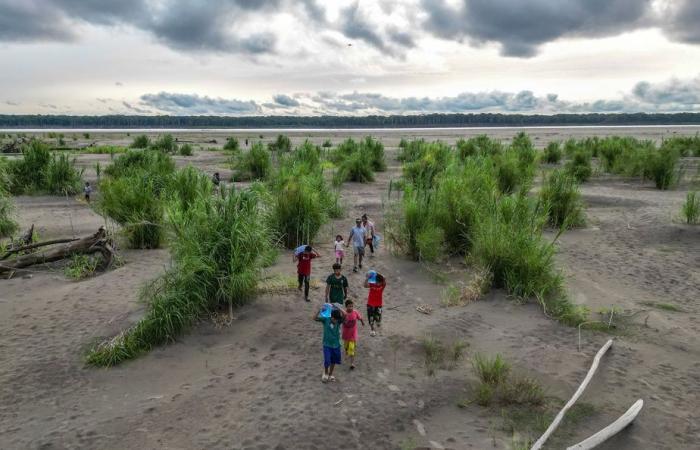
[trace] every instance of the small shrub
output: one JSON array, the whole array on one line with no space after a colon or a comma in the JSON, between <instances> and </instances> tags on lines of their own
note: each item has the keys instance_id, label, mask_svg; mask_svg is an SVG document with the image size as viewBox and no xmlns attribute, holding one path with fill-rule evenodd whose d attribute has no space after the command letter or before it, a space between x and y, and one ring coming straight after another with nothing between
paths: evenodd
<instances>
[{"instance_id":1,"label":"small shrub","mask_svg":"<svg viewBox=\"0 0 700 450\"><path fill-rule=\"evenodd\" d=\"M269 150L282 153L291 151L292 146L291 141L288 136L279 134L273 143L269 144Z\"/></svg>"},{"instance_id":2,"label":"small shrub","mask_svg":"<svg viewBox=\"0 0 700 450\"><path fill-rule=\"evenodd\" d=\"M558 142L550 142L545 149L542 155L542 159L545 163L552 164L558 164L562 157L562 153L561 144Z\"/></svg>"},{"instance_id":3,"label":"small shrub","mask_svg":"<svg viewBox=\"0 0 700 450\"><path fill-rule=\"evenodd\" d=\"M165 153L175 153L177 150L177 144L174 138L171 134L160 135L151 145L150 148L161 151Z\"/></svg>"},{"instance_id":4,"label":"small shrub","mask_svg":"<svg viewBox=\"0 0 700 450\"><path fill-rule=\"evenodd\" d=\"M422 339L422 345L425 357L425 364L428 375L433 376L437 369L441 367L444 361L446 354L446 350L443 343L438 339L430 336Z\"/></svg>"},{"instance_id":5,"label":"small shrub","mask_svg":"<svg viewBox=\"0 0 700 450\"><path fill-rule=\"evenodd\" d=\"M316 235L327 217L324 210L324 205L320 197L319 192L310 180L304 177L288 180L276 195L274 207L274 222L287 248L294 248L300 244L310 242Z\"/></svg>"},{"instance_id":6,"label":"small shrub","mask_svg":"<svg viewBox=\"0 0 700 450\"><path fill-rule=\"evenodd\" d=\"M477 353L473 359L473 366L476 373L482 383L494 386L498 386L506 380L510 371L510 365L498 353L494 358L490 358Z\"/></svg>"},{"instance_id":7,"label":"small shrub","mask_svg":"<svg viewBox=\"0 0 700 450\"><path fill-rule=\"evenodd\" d=\"M233 175L236 180L262 180L267 178L270 173L272 166L271 157L269 151L265 149L262 143L258 142L253 145L249 151L238 156L234 163L234 168L237 172Z\"/></svg>"},{"instance_id":8,"label":"small shrub","mask_svg":"<svg viewBox=\"0 0 700 450\"><path fill-rule=\"evenodd\" d=\"M499 154L503 151L503 147L501 143L488 137L487 135L480 135L467 140L459 139L456 144L459 157L463 161L467 158L477 156L493 156Z\"/></svg>"},{"instance_id":9,"label":"small shrub","mask_svg":"<svg viewBox=\"0 0 700 450\"><path fill-rule=\"evenodd\" d=\"M360 152L364 149L369 156L373 170L379 172L383 172L387 169L384 152L384 147L381 142L368 135L362 142L360 146Z\"/></svg>"},{"instance_id":10,"label":"small shrub","mask_svg":"<svg viewBox=\"0 0 700 450\"><path fill-rule=\"evenodd\" d=\"M226 142L222 148L226 151L233 152L237 152L240 150L240 146L239 141L236 137L229 137L231 138L227 138Z\"/></svg>"},{"instance_id":11,"label":"small shrub","mask_svg":"<svg viewBox=\"0 0 700 450\"><path fill-rule=\"evenodd\" d=\"M444 247L445 237L444 232L442 229L435 227L428 227L418 231L416 238L416 242L420 261L435 262L445 255Z\"/></svg>"},{"instance_id":12,"label":"small shrub","mask_svg":"<svg viewBox=\"0 0 700 450\"><path fill-rule=\"evenodd\" d=\"M129 146L132 148L141 149L145 149L149 147L150 145L150 140L148 136L146 135L140 135L135 137L131 145Z\"/></svg>"},{"instance_id":13,"label":"small shrub","mask_svg":"<svg viewBox=\"0 0 700 450\"><path fill-rule=\"evenodd\" d=\"M582 225L584 222L583 206L577 182L572 176L563 171L557 170L546 177L539 195L548 212L548 221L551 226L569 228Z\"/></svg>"},{"instance_id":14,"label":"small shrub","mask_svg":"<svg viewBox=\"0 0 700 450\"><path fill-rule=\"evenodd\" d=\"M18 225L14 219L15 209L12 199L0 186L0 238L9 237L13 235L18 229Z\"/></svg>"},{"instance_id":15,"label":"small shrub","mask_svg":"<svg viewBox=\"0 0 700 450\"><path fill-rule=\"evenodd\" d=\"M592 176L591 155L589 152L582 150L578 150L573 154L573 158L565 166L565 171L576 179L580 184L586 181Z\"/></svg>"},{"instance_id":16,"label":"small shrub","mask_svg":"<svg viewBox=\"0 0 700 450\"><path fill-rule=\"evenodd\" d=\"M186 143L179 147L179 154L182 156L192 156L193 154L193 150L192 146L188 143Z\"/></svg>"},{"instance_id":17,"label":"small shrub","mask_svg":"<svg viewBox=\"0 0 700 450\"><path fill-rule=\"evenodd\" d=\"M119 177L132 174L136 169L147 172L154 178L159 180L159 187L165 186L165 179L169 177L175 170L175 161L168 155L158 151L148 150L129 150L125 154L121 155L111 164L105 168L104 173L113 177Z\"/></svg>"},{"instance_id":18,"label":"small shrub","mask_svg":"<svg viewBox=\"0 0 700 450\"><path fill-rule=\"evenodd\" d=\"M70 161L68 155L64 154L56 155L54 154L45 172L45 184L44 188L51 194L55 194L72 195L80 191L82 183L82 170L78 171L74 165L74 161Z\"/></svg>"},{"instance_id":19,"label":"small shrub","mask_svg":"<svg viewBox=\"0 0 700 450\"><path fill-rule=\"evenodd\" d=\"M23 150L23 159L10 161L6 169L10 191L15 194L42 192L61 195L74 194L80 190L81 184L82 172L75 168L74 163L66 154L52 155L47 145L39 141L33 140Z\"/></svg>"},{"instance_id":20,"label":"small shrub","mask_svg":"<svg viewBox=\"0 0 700 450\"><path fill-rule=\"evenodd\" d=\"M92 276L96 270L99 264L97 259L88 255L80 254L74 254L71 258L64 270L66 277L76 280L80 280Z\"/></svg>"},{"instance_id":21,"label":"small shrub","mask_svg":"<svg viewBox=\"0 0 700 450\"><path fill-rule=\"evenodd\" d=\"M83 133L83 137L86 139L90 139L91 136L90 133Z\"/></svg>"},{"instance_id":22,"label":"small shrub","mask_svg":"<svg viewBox=\"0 0 700 450\"><path fill-rule=\"evenodd\" d=\"M645 178L653 180L657 189L664 190L669 189L678 180L678 173L677 169L679 157L677 150L673 149L663 149L655 151L650 151L647 155L645 163L644 174Z\"/></svg>"},{"instance_id":23,"label":"small shrub","mask_svg":"<svg viewBox=\"0 0 700 450\"><path fill-rule=\"evenodd\" d=\"M332 143L330 139L327 139L323 142L322 147L325 148L330 148L332 147Z\"/></svg>"},{"instance_id":24,"label":"small shrub","mask_svg":"<svg viewBox=\"0 0 700 450\"><path fill-rule=\"evenodd\" d=\"M486 407L490 406L493 400L495 393L494 387L490 384L484 383L480 383L477 387L475 393L475 397L474 401L477 405L481 406Z\"/></svg>"},{"instance_id":25,"label":"small shrub","mask_svg":"<svg viewBox=\"0 0 700 450\"><path fill-rule=\"evenodd\" d=\"M681 210L681 214L687 224L691 224L695 225L700 223L700 198L697 193L694 191L687 194L685 203L683 205Z\"/></svg>"},{"instance_id":26,"label":"small shrub","mask_svg":"<svg viewBox=\"0 0 700 450\"><path fill-rule=\"evenodd\" d=\"M500 386L500 398L501 402L510 405L523 405L540 406L545 403L545 394L544 390L538 382L532 378L522 377L511 377L508 381Z\"/></svg>"},{"instance_id":27,"label":"small shrub","mask_svg":"<svg viewBox=\"0 0 700 450\"><path fill-rule=\"evenodd\" d=\"M339 166L334 176L333 183L337 186L346 181L358 182L363 183L374 181L374 174L372 168L371 160L366 152L362 151L356 151L342 161Z\"/></svg>"},{"instance_id":28,"label":"small shrub","mask_svg":"<svg viewBox=\"0 0 700 450\"><path fill-rule=\"evenodd\" d=\"M134 170L131 174L103 180L100 186L101 195L97 204L98 211L114 220L124 228L131 248L159 248L163 238L163 221L164 207L158 192L157 181L146 172Z\"/></svg>"}]
</instances>

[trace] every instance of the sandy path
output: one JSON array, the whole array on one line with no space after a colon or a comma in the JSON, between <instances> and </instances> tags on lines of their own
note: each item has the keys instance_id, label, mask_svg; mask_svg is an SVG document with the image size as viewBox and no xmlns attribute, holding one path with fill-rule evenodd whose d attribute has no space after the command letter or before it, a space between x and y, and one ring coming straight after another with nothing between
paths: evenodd
<instances>
[{"instance_id":1,"label":"sandy path","mask_svg":"<svg viewBox=\"0 0 700 450\"><path fill-rule=\"evenodd\" d=\"M399 442L412 437L418 445L462 449L508 448L509 438L499 430L499 416L475 405L460 410L455 404L466 397L471 371L468 361L432 377L426 376L419 341L428 333L449 342L462 338L471 345L466 352L503 353L518 369L540 379L552 394L566 399L582 379L592 357L607 336L585 331L582 352L577 352L576 331L546 319L535 305L516 306L497 291L466 308L440 308L441 289L420 265L391 256L383 248L368 265L389 276L382 336L370 338L367 327L361 330L356 371L339 368L337 384L321 384L321 327L310 320L312 308L321 301L321 292L314 292L311 305L298 296L264 296L236 312L237 319L230 328L218 329L205 322L177 342L116 368L101 370L84 368L79 354L95 337L111 335L137 318L141 307L136 301L139 286L159 273L167 262L167 251L126 252L127 265L111 272L79 283L67 282L60 273L35 273L31 279L0 280L0 448L104 448L145 449L234 448L239 449L328 448L331 429L333 448L397 448ZM573 299L596 308L613 304L633 311L642 301L671 302L685 309L682 314L649 309L648 328L643 327L644 314L628 335L621 336L583 399L595 405L598 412L561 444L568 444L586 436L627 408L639 395L648 403L637 424L605 449L691 448L700 438L696 408L698 401L697 298L698 232L671 221L684 192L658 192L639 185L604 181L584 186L584 195L589 204L590 227L564 234L559 259L568 272ZM338 232L346 235L354 216L366 211L383 231L382 198L389 180L400 173L396 162L371 185L346 184L342 193L349 207L348 218L328 226L319 242L323 257L314 264L314 278L324 279L333 261L331 238ZM92 232L102 221L83 206L59 198L19 198L23 226L31 222L44 223L45 236ZM365 289L361 288L362 276L350 274L351 292L364 310ZM295 269L285 254L270 271L293 274ZM429 316L414 312L417 304L431 304L435 312ZM204 154L202 164L214 169L219 163Z\"/></svg>"}]
</instances>

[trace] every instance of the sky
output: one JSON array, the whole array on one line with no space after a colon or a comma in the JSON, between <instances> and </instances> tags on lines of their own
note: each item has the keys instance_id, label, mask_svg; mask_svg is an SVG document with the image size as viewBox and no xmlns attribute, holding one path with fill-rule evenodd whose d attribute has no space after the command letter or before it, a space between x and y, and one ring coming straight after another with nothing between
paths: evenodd
<instances>
[{"instance_id":1,"label":"sky","mask_svg":"<svg viewBox=\"0 0 700 450\"><path fill-rule=\"evenodd\" d=\"M272 115L342 115L499 112L534 114L602 112L663 112L700 111L700 0L174 0L0 0L0 114Z\"/></svg>"}]
</instances>

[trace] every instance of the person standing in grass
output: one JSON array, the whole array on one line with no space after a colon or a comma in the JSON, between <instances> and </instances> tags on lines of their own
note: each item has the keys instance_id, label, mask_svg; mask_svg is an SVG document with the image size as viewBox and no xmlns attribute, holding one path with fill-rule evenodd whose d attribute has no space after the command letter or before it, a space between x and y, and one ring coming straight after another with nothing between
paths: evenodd
<instances>
[{"instance_id":1,"label":"person standing in grass","mask_svg":"<svg viewBox=\"0 0 700 450\"><path fill-rule=\"evenodd\" d=\"M84 191L84 197L86 202L89 203L90 201L90 195L92 191L92 187L91 187L89 182L85 182Z\"/></svg>"},{"instance_id":2,"label":"person standing in grass","mask_svg":"<svg viewBox=\"0 0 700 450\"><path fill-rule=\"evenodd\" d=\"M369 292L367 304L367 317L371 329L370 336L376 336L376 330L381 327L383 300L383 292L386 285L386 280L384 276L373 270L369 270L367 274L364 287L369 289Z\"/></svg>"},{"instance_id":3,"label":"person standing in grass","mask_svg":"<svg viewBox=\"0 0 700 450\"><path fill-rule=\"evenodd\" d=\"M362 225L366 231L366 245L368 245L370 250L370 255L373 256L374 254L374 247L375 227L374 223L369 220L367 214L363 214L361 220L362 218Z\"/></svg>"},{"instance_id":4,"label":"person standing in grass","mask_svg":"<svg viewBox=\"0 0 700 450\"><path fill-rule=\"evenodd\" d=\"M328 276L326 280L325 303L338 304L342 305L347 298L348 288L348 280L341 272L341 264L336 263L332 266L334 273Z\"/></svg>"},{"instance_id":5,"label":"person standing in grass","mask_svg":"<svg viewBox=\"0 0 700 450\"><path fill-rule=\"evenodd\" d=\"M351 229L347 242L352 243L353 249L353 259L354 263L353 272L357 272L358 266L358 260L359 262L359 268L361 269L363 260L366 242L367 230L362 226L362 222L360 218L356 218L356 226Z\"/></svg>"},{"instance_id":6,"label":"person standing in grass","mask_svg":"<svg viewBox=\"0 0 700 450\"><path fill-rule=\"evenodd\" d=\"M220 174L217 172L215 172L212 178L212 182L214 186L214 191L217 192L219 191L221 181L220 178Z\"/></svg>"},{"instance_id":7,"label":"person standing in grass","mask_svg":"<svg viewBox=\"0 0 700 450\"><path fill-rule=\"evenodd\" d=\"M341 364L341 356L340 333L345 314L341 309L330 307L330 305L324 305L314 314L313 319L323 323L323 343L324 365L324 372L322 376L322 382L335 382L336 380L333 373L335 366ZM330 314L324 314L322 313L327 307L331 309Z\"/></svg>"},{"instance_id":8,"label":"person standing in grass","mask_svg":"<svg viewBox=\"0 0 700 450\"><path fill-rule=\"evenodd\" d=\"M302 252L294 255L293 261L297 261L298 277L298 290L302 291L302 284L304 287L304 291L305 301L309 302L310 277L311 273L311 260L320 256L312 247L307 245Z\"/></svg>"},{"instance_id":9,"label":"person standing in grass","mask_svg":"<svg viewBox=\"0 0 700 450\"><path fill-rule=\"evenodd\" d=\"M362 317L357 310L354 309L354 304L352 300L345 300L345 317L342 326L342 338L346 355L350 360L350 371L355 369L354 361L356 352L356 344L358 336L358 330L357 322L359 321L364 328L364 322Z\"/></svg>"}]
</instances>

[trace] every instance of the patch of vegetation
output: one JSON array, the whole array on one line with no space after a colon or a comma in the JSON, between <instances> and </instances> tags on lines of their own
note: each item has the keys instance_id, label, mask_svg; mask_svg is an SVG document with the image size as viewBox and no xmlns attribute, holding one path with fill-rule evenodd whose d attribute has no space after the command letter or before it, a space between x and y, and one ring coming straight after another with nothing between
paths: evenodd
<instances>
[{"instance_id":1,"label":"patch of vegetation","mask_svg":"<svg viewBox=\"0 0 700 450\"><path fill-rule=\"evenodd\" d=\"M249 151L241 154L233 159L234 174L232 178L236 181L257 180L264 180L270 175L272 168L272 162L270 152L265 148L261 142L255 142Z\"/></svg>"},{"instance_id":2,"label":"patch of vegetation","mask_svg":"<svg viewBox=\"0 0 700 450\"><path fill-rule=\"evenodd\" d=\"M172 267L143 291L142 298L149 303L147 312L139 322L110 340L92 347L86 358L89 364L97 366L110 366L134 358L156 346L171 342L200 318L212 311L225 306L232 308L247 301L256 291L262 268L274 260L273 236L267 225L269 221L263 202L255 190L233 191L222 189L222 195L202 195L188 208L169 207L167 224L172 233L171 249L173 260Z\"/></svg>"},{"instance_id":3,"label":"patch of vegetation","mask_svg":"<svg viewBox=\"0 0 700 450\"><path fill-rule=\"evenodd\" d=\"M182 144L179 148L178 152L180 156L192 156L193 154L193 150L192 146L188 143Z\"/></svg>"},{"instance_id":4,"label":"patch of vegetation","mask_svg":"<svg viewBox=\"0 0 700 450\"><path fill-rule=\"evenodd\" d=\"M81 148L78 153L85 154L110 154L110 155L126 153L128 149L124 147L109 145L104 145L100 146L96 146Z\"/></svg>"},{"instance_id":5,"label":"patch of vegetation","mask_svg":"<svg viewBox=\"0 0 700 450\"><path fill-rule=\"evenodd\" d=\"M664 139L661 145L661 150L671 150L677 152L680 156L685 157L691 156L700 157L700 135L696 134L695 136L681 136Z\"/></svg>"},{"instance_id":6,"label":"patch of vegetation","mask_svg":"<svg viewBox=\"0 0 700 450\"><path fill-rule=\"evenodd\" d=\"M458 154L461 160L464 160L469 157L480 156L495 156L503 152L503 146L500 142L490 138L486 135L480 135L467 140L461 139L457 141L456 146Z\"/></svg>"},{"instance_id":7,"label":"patch of vegetation","mask_svg":"<svg viewBox=\"0 0 700 450\"><path fill-rule=\"evenodd\" d=\"M329 139L327 139L323 142L322 147L325 148L331 148L333 146L331 140Z\"/></svg>"},{"instance_id":8,"label":"patch of vegetation","mask_svg":"<svg viewBox=\"0 0 700 450\"><path fill-rule=\"evenodd\" d=\"M236 153L240 151L240 147L239 140L235 137L229 137L231 138L227 138L226 142L223 147L224 150L227 151L231 152Z\"/></svg>"},{"instance_id":9,"label":"patch of vegetation","mask_svg":"<svg viewBox=\"0 0 700 450\"><path fill-rule=\"evenodd\" d=\"M542 161L548 164L555 164L559 163L562 158L563 154L560 142L550 142L544 150L542 156Z\"/></svg>"},{"instance_id":10,"label":"patch of vegetation","mask_svg":"<svg viewBox=\"0 0 700 450\"><path fill-rule=\"evenodd\" d=\"M567 173L573 177L580 183L587 181L592 176L591 153L585 150L577 150L572 155L572 159L566 163L565 168L566 173Z\"/></svg>"},{"instance_id":11,"label":"patch of vegetation","mask_svg":"<svg viewBox=\"0 0 700 450\"><path fill-rule=\"evenodd\" d=\"M681 214L683 218L687 224L695 225L700 223L700 198L696 192L692 191L687 194L686 199L683 205L681 210Z\"/></svg>"},{"instance_id":12,"label":"patch of vegetation","mask_svg":"<svg viewBox=\"0 0 700 450\"><path fill-rule=\"evenodd\" d=\"M150 144L150 140L148 136L146 135L138 135L140 136L136 136L130 146L131 148L140 149L144 149L149 148Z\"/></svg>"},{"instance_id":13,"label":"patch of vegetation","mask_svg":"<svg viewBox=\"0 0 700 450\"><path fill-rule=\"evenodd\" d=\"M15 206L9 194L0 185L0 238L9 237L13 235L18 229L18 223L14 220L15 214Z\"/></svg>"},{"instance_id":14,"label":"patch of vegetation","mask_svg":"<svg viewBox=\"0 0 700 450\"><path fill-rule=\"evenodd\" d=\"M99 264L98 260L88 255L80 254L75 254L70 259L67 265L64 269L64 274L69 278L76 280L80 280L92 276L96 270Z\"/></svg>"},{"instance_id":15,"label":"patch of vegetation","mask_svg":"<svg viewBox=\"0 0 700 450\"><path fill-rule=\"evenodd\" d=\"M469 346L465 341L458 340L449 345L445 344L440 340L431 336L427 336L421 342L424 353L426 371L429 376L433 376L438 369L453 369L463 357L464 350Z\"/></svg>"},{"instance_id":16,"label":"patch of vegetation","mask_svg":"<svg viewBox=\"0 0 700 450\"><path fill-rule=\"evenodd\" d=\"M166 153L173 153L177 152L177 144L175 138L170 134L165 134L159 136L156 140L152 142L149 148L153 150L157 150Z\"/></svg>"},{"instance_id":17,"label":"patch of vegetation","mask_svg":"<svg viewBox=\"0 0 700 450\"><path fill-rule=\"evenodd\" d=\"M510 364L505 361L499 354L492 358L479 354L476 354L473 359L473 367L476 374L482 383L494 386L500 385L502 383L506 380L510 372Z\"/></svg>"},{"instance_id":18,"label":"patch of vegetation","mask_svg":"<svg viewBox=\"0 0 700 450\"><path fill-rule=\"evenodd\" d=\"M54 154L50 152L49 146L37 140L33 140L22 149L22 159L8 161L5 171L7 178L6 184L12 194L28 194L40 192L61 195L72 195L80 191L83 171L75 168L74 161L65 154Z\"/></svg>"},{"instance_id":19,"label":"patch of vegetation","mask_svg":"<svg viewBox=\"0 0 700 450\"><path fill-rule=\"evenodd\" d=\"M542 188L539 194L541 200L548 212L548 222L551 226L556 227L570 228L582 225L585 221L581 197L576 179L564 171L556 170L545 177Z\"/></svg>"},{"instance_id":20,"label":"patch of vegetation","mask_svg":"<svg viewBox=\"0 0 700 450\"><path fill-rule=\"evenodd\" d=\"M641 304L645 306L651 307L662 310L674 312L684 312L684 310L677 306L669 303L655 302L642 302Z\"/></svg>"},{"instance_id":21,"label":"patch of vegetation","mask_svg":"<svg viewBox=\"0 0 700 450\"><path fill-rule=\"evenodd\" d=\"M276 140L268 145L270 151L273 151L283 153L291 151L292 147L291 141L288 136L281 134L277 136Z\"/></svg>"},{"instance_id":22,"label":"patch of vegetation","mask_svg":"<svg viewBox=\"0 0 700 450\"><path fill-rule=\"evenodd\" d=\"M374 181L374 175L371 163L367 153L363 151L357 151L346 157L342 161L339 165L333 179L334 185L338 186L347 181L364 183Z\"/></svg>"}]
</instances>

